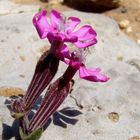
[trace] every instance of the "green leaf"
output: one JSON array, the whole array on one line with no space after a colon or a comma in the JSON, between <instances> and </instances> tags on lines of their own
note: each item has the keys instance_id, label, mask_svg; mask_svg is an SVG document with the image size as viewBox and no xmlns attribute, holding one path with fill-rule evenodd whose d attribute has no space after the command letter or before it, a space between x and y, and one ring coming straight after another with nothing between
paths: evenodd
<instances>
[{"instance_id":1,"label":"green leaf","mask_svg":"<svg viewBox=\"0 0 140 140\"><path fill-rule=\"evenodd\" d=\"M41 12L42 10L41 6L38 10L38 12Z\"/></svg>"},{"instance_id":2,"label":"green leaf","mask_svg":"<svg viewBox=\"0 0 140 140\"><path fill-rule=\"evenodd\" d=\"M30 135L26 136L24 140L39 140L39 139L41 136L43 132L44 131L40 128L41 129L38 129L31 133Z\"/></svg>"},{"instance_id":3,"label":"green leaf","mask_svg":"<svg viewBox=\"0 0 140 140\"><path fill-rule=\"evenodd\" d=\"M16 113L15 115L17 119L19 119L25 115L22 113Z\"/></svg>"},{"instance_id":4,"label":"green leaf","mask_svg":"<svg viewBox=\"0 0 140 140\"><path fill-rule=\"evenodd\" d=\"M19 113L15 113L11 112L11 116L16 119L19 119L24 116L24 114L20 112Z\"/></svg>"},{"instance_id":5,"label":"green leaf","mask_svg":"<svg viewBox=\"0 0 140 140\"><path fill-rule=\"evenodd\" d=\"M41 136L43 132L43 129L40 128L36 130L30 134L28 136L24 134L23 130L20 126L19 128L19 131L21 139L24 140L39 140L39 139Z\"/></svg>"},{"instance_id":6,"label":"green leaf","mask_svg":"<svg viewBox=\"0 0 140 140\"><path fill-rule=\"evenodd\" d=\"M22 128L20 127L19 126L19 131L21 139L24 140L24 133Z\"/></svg>"}]
</instances>

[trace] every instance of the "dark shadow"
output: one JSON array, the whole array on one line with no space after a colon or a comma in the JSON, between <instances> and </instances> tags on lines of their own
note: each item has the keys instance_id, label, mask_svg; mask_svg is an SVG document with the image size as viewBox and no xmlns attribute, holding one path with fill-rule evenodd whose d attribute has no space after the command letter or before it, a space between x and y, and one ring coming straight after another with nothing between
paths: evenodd
<instances>
[{"instance_id":1,"label":"dark shadow","mask_svg":"<svg viewBox=\"0 0 140 140\"><path fill-rule=\"evenodd\" d=\"M2 140L8 140L14 137L15 139L16 140L21 140L19 132L19 124L17 120L14 120L12 126L9 125L4 123L2 125L3 129L2 134ZM17 99L19 97L17 96L11 96L10 98L5 100L5 104L9 110L10 112L11 110L11 100Z\"/></svg>"},{"instance_id":2,"label":"dark shadow","mask_svg":"<svg viewBox=\"0 0 140 140\"><path fill-rule=\"evenodd\" d=\"M43 128L43 130L46 130L52 122L52 119L50 117L49 119Z\"/></svg>"},{"instance_id":3,"label":"dark shadow","mask_svg":"<svg viewBox=\"0 0 140 140\"><path fill-rule=\"evenodd\" d=\"M75 117L83 113L78 110L68 107L65 108L59 111L56 111L53 115L47 122L43 129L44 129L44 130L48 128L48 127L53 121L53 124L64 128L67 128L67 124L75 125L77 123L78 119L74 118ZM35 111L31 111L30 118L31 116L30 120L35 113L33 112Z\"/></svg>"},{"instance_id":4,"label":"dark shadow","mask_svg":"<svg viewBox=\"0 0 140 140\"><path fill-rule=\"evenodd\" d=\"M47 0L40 0L41 2L46 3L47 3Z\"/></svg>"},{"instance_id":5,"label":"dark shadow","mask_svg":"<svg viewBox=\"0 0 140 140\"><path fill-rule=\"evenodd\" d=\"M59 126L63 128L67 128L68 123L69 124L74 125L77 123L78 119L74 118L77 116L83 113L79 112L81 111L68 107L64 108L63 109L58 111L53 114L53 115L47 122L43 129L47 129L49 125L53 122L53 124ZM12 126L10 126L7 124L3 123L3 129L2 136L2 140L8 140L14 137L15 139L16 140L22 140L20 139L19 130L19 124L17 120L14 120ZM29 120L31 120L31 119L40 105L42 99L41 95L36 102L32 110L29 115ZM5 101L5 104L10 111L11 111L11 106L10 108L11 102L11 100L13 100L19 97L17 96L13 96L11 97Z\"/></svg>"},{"instance_id":6,"label":"dark shadow","mask_svg":"<svg viewBox=\"0 0 140 140\"><path fill-rule=\"evenodd\" d=\"M63 0L65 1L61 4L65 5L69 6L69 7L80 11L87 12L100 13L104 13L102 12L108 11L113 9L115 8L111 8L99 5L95 4L93 6L93 3L89 1L90 2L86 2L83 4L79 2L77 2L77 3L73 1L73 2L70 0Z\"/></svg>"},{"instance_id":7,"label":"dark shadow","mask_svg":"<svg viewBox=\"0 0 140 140\"><path fill-rule=\"evenodd\" d=\"M9 110L10 112L11 110L11 104L12 100L15 100L19 98L20 97L21 97L20 95L19 97L14 95L15 96L10 96L10 98L8 99L6 99L4 104L6 105Z\"/></svg>"},{"instance_id":8,"label":"dark shadow","mask_svg":"<svg viewBox=\"0 0 140 140\"><path fill-rule=\"evenodd\" d=\"M40 106L42 100L42 96L39 96L34 105L32 110L29 115L29 120L31 120L32 116L33 118L34 113ZM10 98L5 100L5 104L9 110L9 111L13 110L11 108L11 101L16 99L19 97L17 96L11 96ZM20 97L21 97L21 96L20 95Z\"/></svg>"},{"instance_id":9,"label":"dark shadow","mask_svg":"<svg viewBox=\"0 0 140 140\"><path fill-rule=\"evenodd\" d=\"M19 125L17 120L15 120L12 125L13 126L10 126L4 123L2 125L3 129L2 136L2 140L8 140L14 137L15 139L16 140L21 140L19 133L19 126L18 128Z\"/></svg>"},{"instance_id":10,"label":"dark shadow","mask_svg":"<svg viewBox=\"0 0 140 140\"><path fill-rule=\"evenodd\" d=\"M53 119L54 126L55 125L65 128L67 127L67 124L75 125L77 123L78 119L74 118L75 117L83 113L80 112L80 111L73 109L69 107L67 107L59 111L54 113L52 120Z\"/></svg>"}]
</instances>

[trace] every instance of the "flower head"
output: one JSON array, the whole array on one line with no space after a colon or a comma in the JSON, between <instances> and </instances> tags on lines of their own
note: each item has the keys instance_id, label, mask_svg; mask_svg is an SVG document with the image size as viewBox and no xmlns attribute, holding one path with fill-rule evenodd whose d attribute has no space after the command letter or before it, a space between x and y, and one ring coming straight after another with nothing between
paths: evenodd
<instances>
[{"instance_id":1,"label":"flower head","mask_svg":"<svg viewBox=\"0 0 140 140\"><path fill-rule=\"evenodd\" d=\"M79 70L79 74L80 78L91 81L96 82L105 82L109 80L110 79L106 76L100 73L101 69L99 68L93 68L87 69L85 65L85 54L86 54L84 50L82 49L77 50L72 52L72 53L69 52L66 46L64 46L61 51L58 55L59 58L68 65L78 70Z\"/></svg>"},{"instance_id":2,"label":"flower head","mask_svg":"<svg viewBox=\"0 0 140 140\"><path fill-rule=\"evenodd\" d=\"M46 14L47 16L47 12L48 11L44 10L39 13L36 14L33 19L33 23L36 28L41 39L48 38L48 39L50 42L50 43L55 40L58 40L64 42L70 42L72 43L79 48L83 48L88 47L97 43L96 37L96 33L92 27L88 25L83 26L79 29L76 31L74 31L77 26L80 22L80 19L75 17L69 17L67 18L62 14L54 10L51 11L50 16L50 23L47 19Z\"/></svg>"}]
</instances>

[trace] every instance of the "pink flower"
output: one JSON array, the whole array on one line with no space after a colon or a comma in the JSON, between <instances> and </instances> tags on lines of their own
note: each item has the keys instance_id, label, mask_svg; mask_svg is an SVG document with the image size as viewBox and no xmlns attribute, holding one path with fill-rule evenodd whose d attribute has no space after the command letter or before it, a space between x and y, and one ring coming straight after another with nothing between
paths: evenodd
<instances>
[{"instance_id":1,"label":"pink flower","mask_svg":"<svg viewBox=\"0 0 140 140\"><path fill-rule=\"evenodd\" d=\"M61 51L61 52L57 54L60 59L67 64L72 67L78 70L79 70L79 74L80 78L91 81L96 82L105 82L109 80L110 79L106 76L100 73L101 69L99 68L93 68L87 69L84 63L85 59L83 54L84 50L81 49L77 51L75 51L71 53L68 50L66 46L64 46Z\"/></svg>"},{"instance_id":2,"label":"pink flower","mask_svg":"<svg viewBox=\"0 0 140 140\"><path fill-rule=\"evenodd\" d=\"M92 27L88 25L85 25L75 31L75 29L80 23L80 19L75 17L70 17L66 18L65 16L60 13L54 10L51 11L50 16L50 21L48 21L46 16L48 11L44 10L39 13L36 14L33 19L33 23L35 26L41 39L48 38L48 39L52 45L52 42L57 41L62 42L63 46L62 44L61 47L57 47L57 55L59 58L60 59L70 66L78 70L79 70L79 77L90 81L99 82L105 82L110 79L106 76L100 73L101 70L99 68L95 69L91 68L92 69L87 69L85 66L84 62L84 58L82 54L82 48L86 48L93 45L97 43L96 37L96 33ZM66 42L70 42L72 43L79 48L80 48L80 51L75 51L71 53L70 54L65 43Z\"/></svg>"},{"instance_id":3,"label":"pink flower","mask_svg":"<svg viewBox=\"0 0 140 140\"><path fill-rule=\"evenodd\" d=\"M83 26L79 29L76 31L74 31L77 26L80 22L80 19L75 17L69 17L67 18L65 17L60 13L54 10L51 11L50 16L50 22L48 21L46 16L47 12L48 11L44 10L39 13L36 14L33 19L33 23L36 28L41 39L48 38L48 39L50 42L50 43L55 40L61 41L64 42L70 42L72 43L79 48L83 48L88 47L97 43L96 37L96 33L92 27L88 25Z\"/></svg>"}]
</instances>

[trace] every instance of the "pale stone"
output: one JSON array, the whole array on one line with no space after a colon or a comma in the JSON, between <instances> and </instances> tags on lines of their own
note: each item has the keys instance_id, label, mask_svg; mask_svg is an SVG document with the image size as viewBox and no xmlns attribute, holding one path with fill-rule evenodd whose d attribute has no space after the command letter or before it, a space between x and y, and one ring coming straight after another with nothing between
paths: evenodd
<instances>
[{"instance_id":1,"label":"pale stone","mask_svg":"<svg viewBox=\"0 0 140 140\"><path fill-rule=\"evenodd\" d=\"M127 19L120 21L119 23L119 27L122 29L127 29L130 24L129 20L125 20Z\"/></svg>"},{"instance_id":2,"label":"pale stone","mask_svg":"<svg viewBox=\"0 0 140 140\"><path fill-rule=\"evenodd\" d=\"M112 112L108 114L108 118L113 122L118 122L119 120L119 114L115 112Z\"/></svg>"},{"instance_id":3,"label":"pale stone","mask_svg":"<svg viewBox=\"0 0 140 140\"><path fill-rule=\"evenodd\" d=\"M136 41L138 42L137 43L140 45L140 39Z\"/></svg>"},{"instance_id":4,"label":"pale stone","mask_svg":"<svg viewBox=\"0 0 140 140\"><path fill-rule=\"evenodd\" d=\"M67 16L75 16L80 18L83 24L89 23L97 32L98 43L94 48L90 47L90 53L88 54L86 63L87 67L100 67L107 76L111 77L108 83L93 83L79 78L77 73L75 77L75 83L73 87L73 90L58 110L62 109L66 107L70 107L80 111L83 114L73 117L79 121L74 125L67 123L67 128L63 128L52 123L48 127L39 140L95 140L126 140L135 136L139 136L140 128L140 93L139 95L140 87L140 75L139 71L140 53L140 48L137 43L130 39L123 33L120 30L117 23L112 19L103 15L73 11L72 11L62 13ZM49 46L47 39L43 40L40 40L36 31L32 24L32 18L34 14L38 9L34 10L30 6L30 12L26 11L23 13L11 13L5 16L0 16L0 28L1 32L0 37L0 57L1 55L0 64L0 87L17 87L26 91L32 77L38 58L41 53L40 48ZM10 113L5 104L6 97L0 97L0 124L4 123L11 126L13 121L12 117L10 117ZM119 120L115 123L109 120L107 116L111 112L115 112L119 114ZM63 74L66 68L66 64L61 63L58 73L55 78ZM0 133L2 136L3 127L0 127ZM120 56L122 57L121 61L116 58ZM20 56L24 56L24 60ZM82 104L82 107L78 106ZM13 10L17 10L18 8Z\"/></svg>"},{"instance_id":5,"label":"pale stone","mask_svg":"<svg viewBox=\"0 0 140 140\"><path fill-rule=\"evenodd\" d=\"M129 33L133 31L131 26L130 26L126 28L126 32Z\"/></svg>"}]
</instances>

